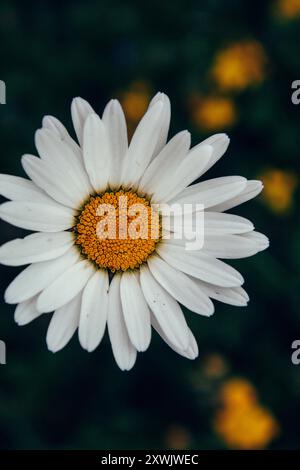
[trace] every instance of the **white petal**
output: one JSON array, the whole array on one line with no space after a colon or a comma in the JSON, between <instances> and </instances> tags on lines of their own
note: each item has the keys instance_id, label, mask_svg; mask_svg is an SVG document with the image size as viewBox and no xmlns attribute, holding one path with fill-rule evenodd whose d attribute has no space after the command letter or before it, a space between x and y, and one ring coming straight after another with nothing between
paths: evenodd
<instances>
[{"instance_id":1,"label":"white petal","mask_svg":"<svg viewBox=\"0 0 300 470\"><path fill-rule=\"evenodd\" d=\"M263 186L262 182L254 180L249 180L245 187L239 194L234 196L227 200L219 203L219 202L212 206L210 210L220 212L226 211L256 197L262 190Z\"/></svg>"},{"instance_id":2,"label":"white petal","mask_svg":"<svg viewBox=\"0 0 300 470\"><path fill-rule=\"evenodd\" d=\"M43 190L38 187L31 181L24 178L10 175L0 174L0 194L6 198L11 200L18 201L31 201L53 203L54 201L45 194Z\"/></svg>"},{"instance_id":3,"label":"white petal","mask_svg":"<svg viewBox=\"0 0 300 470\"><path fill-rule=\"evenodd\" d=\"M136 350L130 341L124 319L122 309L120 291L120 285L121 275L117 274L113 278L109 290L109 300L108 317L107 321L108 325L108 330L114 356L117 363L121 370L130 370L133 366L136 360L137 352Z\"/></svg>"},{"instance_id":4,"label":"white petal","mask_svg":"<svg viewBox=\"0 0 300 470\"><path fill-rule=\"evenodd\" d=\"M81 303L81 293L72 300L67 304L55 311L50 322L47 333L46 340L48 348L53 353L58 351L65 347L70 340L74 334L78 326L80 313Z\"/></svg>"},{"instance_id":5,"label":"white petal","mask_svg":"<svg viewBox=\"0 0 300 470\"><path fill-rule=\"evenodd\" d=\"M270 243L268 237L267 237L262 233L255 231L247 233L243 234L242 233L242 237L255 243L258 251L262 251L268 248Z\"/></svg>"},{"instance_id":6,"label":"white petal","mask_svg":"<svg viewBox=\"0 0 300 470\"><path fill-rule=\"evenodd\" d=\"M90 279L84 289L82 297L82 304L79 325L79 340L82 347L91 353L100 343L104 334L107 319L108 303L108 298L109 280L107 271L98 269Z\"/></svg>"},{"instance_id":7,"label":"white petal","mask_svg":"<svg viewBox=\"0 0 300 470\"><path fill-rule=\"evenodd\" d=\"M230 140L226 134L216 134L212 136L211 136L203 141L191 150L197 149L195 148L202 145L211 145L213 148L213 152L211 157L204 171L205 172L209 170L224 154L226 151L229 145Z\"/></svg>"},{"instance_id":8,"label":"white petal","mask_svg":"<svg viewBox=\"0 0 300 470\"><path fill-rule=\"evenodd\" d=\"M187 349L189 342L189 331L184 316L178 303L154 278L150 272L148 266L143 266L140 271L140 280L143 292L147 302L162 330L170 342L180 349Z\"/></svg>"},{"instance_id":9,"label":"white petal","mask_svg":"<svg viewBox=\"0 0 300 470\"><path fill-rule=\"evenodd\" d=\"M253 223L245 218L236 215L224 213L213 212L205 211L204 216L205 232L229 234L239 234L249 232L254 229Z\"/></svg>"},{"instance_id":10,"label":"white petal","mask_svg":"<svg viewBox=\"0 0 300 470\"><path fill-rule=\"evenodd\" d=\"M42 128L37 131L35 135L35 143L42 160L44 160L66 178L66 175L71 183L76 187L78 192L82 198L86 198L91 191L91 186L83 164L82 158L78 156L78 151L74 151L73 147L69 145L69 143L63 140L54 132L46 128Z\"/></svg>"},{"instance_id":11,"label":"white petal","mask_svg":"<svg viewBox=\"0 0 300 470\"><path fill-rule=\"evenodd\" d=\"M23 155L22 160L22 165L26 173L34 182L38 186L46 191L48 195L52 197L57 202L68 207L76 209L83 203L84 199L82 192L78 190L72 179L68 173L59 171L59 168L50 163L32 155ZM35 198L35 202L39 202L39 198Z\"/></svg>"},{"instance_id":12,"label":"white petal","mask_svg":"<svg viewBox=\"0 0 300 470\"><path fill-rule=\"evenodd\" d=\"M109 184L111 188L118 189L121 184L121 180L123 160L128 149L128 141L126 120L121 106L118 100L111 100L107 105L103 113L102 119L107 129L109 134L112 156L111 169L109 177Z\"/></svg>"},{"instance_id":13,"label":"white petal","mask_svg":"<svg viewBox=\"0 0 300 470\"><path fill-rule=\"evenodd\" d=\"M186 156L178 167L175 175L171 175L170 180L160 192L155 191L153 198L153 202L166 202L174 198L183 190L195 180L200 177L203 171L211 157L212 153L212 147L205 145L199 147L194 151L190 151L188 155Z\"/></svg>"},{"instance_id":14,"label":"white petal","mask_svg":"<svg viewBox=\"0 0 300 470\"><path fill-rule=\"evenodd\" d=\"M158 102L163 102L164 107L163 114L159 138L153 153L153 157L159 154L159 153L163 148L166 144L169 130L171 115L171 107L169 97L163 93L159 92L153 97L149 105L149 109L153 106Z\"/></svg>"},{"instance_id":15,"label":"white petal","mask_svg":"<svg viewBox=\"0 0 300 470\"><path fill-rule=\"evenodd\" d=\"M120 290L123 313L129 337L132 343L138 351L145 351L149 346L151 338L151 333L150 312L147 303L145 299L137 277L134 272L123 272L120 285Z\"/></svg>"},{"instance_id":16,"label":"white petal","mask_svg":"<svg viewBox=\"0 0 300 470\"><path fill-rule=\"evenodd\" d=\"M202 251L216 258L227 259L237 259L252 256L257 253L258 249L256 243L249 239L243 236L228 234L205 234L203 247Z\"/></svg>"},{"instance_id":17,"label":"white petal","mask_svg":"<svg viewBox=\"0 0 300 470\"><path fill-rule=\"evenodd\" d=\"M78 261L79 257L79 250L74 248L70 250L64 255L54 260L46 261L30 265L19 274L6 289L5 296L5 301L8 303L13 304L25 301L34 296L44 289L66 270Z\"/></svg>"},{"instance_id":18,"label":"white petal","mask_svg":"<svg viewBox=\"0 0 300 470\"><path fill-rule=\"evenodd\" d=\"M56 118L53 116L44 116L42 123L43 127L50 130L56 134L61 140L66 142L72 149L74 153L80 162L82 162L82 153L80 148L78 145L69 134L67 130L63 124Z\"/></svg>"},{"instance_id":19,"label":"white petal","mask_svg":"<svg viewBox=\"0 0 300 470\"><path fill-rule=\"evenodd\" d=\"M57 258L65 253L74 243L74 236L69 232L59 232L55 233L36 233L29 235L22 239L16 239L8 242L0 247L0 263L11 266L17 266L49 260Z\"/></svg>"},{"instance_id":20,"label":"white petal","mask_svg":"<svg viewBox=\"0 0 300 470\"><path fill-rule=\"evenodd\" d=\"M254 228L253 224L248 220L239 216L231 214L205 211L201 213L200 211L179 215L171 215L170 217L162 216L162 225L164 229L169 231L183 233L187 236L193 235L196 236L196 233L200 233L204 229L205 234L221 235L222 234L240 234L252 231Z\"/></svg>"},{"instance_id":21,"label":"white petal","mask_svg":"<svg viewBox=\"0 0 300 470\"><path fill-rule=\"evenodd\" d=\"M209 180L192 185L185 189L172 200L168 204L191 204L191 211L196 209L196 204L203 204L205 209L210 208L233 197L241 192L246 186L246 179L239 176L229 176Z\"/></svg>"},{"instance_id":22,"label":"white petal","mask_svg":"<svg viewBox=\"0 0 300 470\"><path fill-rule=\"evenodd\" d=\"M198 346L197 342L191 330L189 328L189 345L187 349L184 353L184 354L181 352L178 353L180 354L187 358L191 360L193 360L197 358L199 353Z\"/></svg>"},{"instance_id":23,"label":"white petal","mask_svg":"<svg viewBox=\"0 0 300 470\"><path fill-rule=\"evenodd\" d=\"M109 181L110 169L112 158L112 153L110 144L108 131L98 115L94 114L90 114L86 120L84 128L83 149L83 154L85 166L87 172L94 190L99 193L105 190Z\"/></svg>"},{"instance_id":24,"label":"white petal","mask_svg":"<svg viewBox=\"0 0 300 470\"><path fill-rule=\"evenodd\" d=\"M162 285L165 290L180 303L192 311L205 316L211 316L214 311L214 306L207 295L199 286L197 282L182 272L174 268L157 256L153 255L148 260L148 265L151 272L159 284Z\"/></svg>"},{"instance_id":25,"label":"white petal","mask_svg":"<svg viewBox=\"0 0 300 470\"><path fill-rule=\"evenodd\" d=\"M247 306L249 298L245 290L241 287L228 288L224 288L212 285L198 280L199 285L209 297L216 300L230 305L237 306Z\"/></svg>"},{"instance_id":26,"label":"white petal","mask_svg":"<svg viewBox=\"0 0 300 470\"><path fill-rule=\"evenodd\" d=\"M40 316L41 314L36 308L36 304L37 296L34 297L29 299L25 301L18 304L15 310L14 317L16 323L20 326L21 326L25 325L29 323Z\"/></svg>"},{"instance_id":27,"label":"white petal","mask_svg":"<svg viewBox=\"0 0 300 470\"><path fill-rule=\"evenodd\" d=\"M61 138L63 140L67 140L71 139L70 135L65 127L58 119L53 116L49 115L45 115L43 118L42 122L42 126L47 129L57 134L57 136Z\"/></svg>"},{"instance_id":28,"label":"white petal","mask_svg":"<svg viewBox=\"0 0 300 470\"><path fill-rule=\"evenodd\" d=\"M83 131L86 120L89 115L94 113L93 109L87 101L79 97L73 99L71 107L71 112L73 123L74 128L79 142L82 147L83 141Z\"/></svg>"},{"instance_id":29,"label":"white petal","mask_svg":"<svg viewBox=\"0 0 300 470\"><path fill-rule=\"evenodd\" d=\"M37 302L37 309L42 312L49 312L58 309L72 300L85 286L90 278L95 273L95 269L91 262L86 259L75 264L65 271L51 284L47 287L45 289L40 295Z\"/></svg>"},{"instance_id":30,"label":"white petal","mask_svg":"<svg viewBox=\"0 0 300 470\"><path fill-rule=\"evenodd\" d=\"M136 185L143 174L149 163L153 154L160 136L160 132L164 114L163 112L164 108L162 101L158 101L156 104L150 107L140 122L131 140L129 148L124 160L122 179L122 185L130 187Z\"/></svg>"},{"instance_id":31,"label":"white petal","mask_svg":"<svg viewBox=\"0 0 300 470\"><path fill-rule=\"evenodd\" d=\"M191 137L189 131L184 131L175 135L166 145L157 156L150 164L143 175L139 184L139 190L144 193L151 195L156 192L160 193L169 182L170 175L176 172L178 166L186 155L190 146Z\"/></svg>"},{"instance_id":32,"label":"white petal","mask_svg":"<svg viewBox=\"0 0 300 470\"><path fill-rule=\"evenodd\" d=\"M72 227L75 222L74 218L75 214L73 210L58 204L49 205L45 203L11 201L2 204L0 207L0 218L9 223L18 227L29 230L45 232L57 232L66 230Z\"/></svg>"},{"instance_id":33,"label":"white petal","mask_svg":"<svg viewBox=\"0 0 300 470\"><path fill-rule=\"evenodd\" d=\"M151 319L153 328L157 331L157 332L170 348L180 355L188 359L193 360L198 356L198 346L195 338L193 334L189 328L188 327L189 333L189 343L187 349L180 349L171 343L168 338L164 333L156 319L154 315L152 315Z\"/></svg>"},{"instance_id":34,"label":"white petal","mask_svg":"<svg viewBox=\"0 0 300 470\"><path fill-rule=\"evenodd\" d=\"M221 261L214 258L200 251L185 250L183 247L171 244L171 239L170 241L159 244L157 248L157 253L169 264L179 270L187 274L210 283L223 287L231 287L240 286L244 281L242 276L235 269Z\"/></svg>"}]
</instances>

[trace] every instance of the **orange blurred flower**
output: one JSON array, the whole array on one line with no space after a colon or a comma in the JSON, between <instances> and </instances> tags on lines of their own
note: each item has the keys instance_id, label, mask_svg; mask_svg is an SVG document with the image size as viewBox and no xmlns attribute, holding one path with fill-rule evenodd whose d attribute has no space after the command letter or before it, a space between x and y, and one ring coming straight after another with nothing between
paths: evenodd
<instances>
[{"instance_id":1,"label":"orange blurred flower","mask_svg":"<svg viewBox=\"0 0 300 470\"><path fill-rule=\"evenodd\" d=\"M235 123L237 112L234 102L229 98L213 96L206 98L194 97L192 105L192 118L196 126L205 131L212 131L226 128L231 126Z\"/></svg>"},{"instance_id":2,"label":"orange blurred flower","mask_svg":"<svg viewBox=\"0 0 300 470\"><path fill-rule=\"evenodd\" d=\"M247 380L239 379L234 379L225 383L222 387L220 393L221 409L217 412L214 422L214 428L227 445L228 447L238 449L261 449L266 447L279 432L279 426L276 420L268 410L261 406L258 401L255 388Z\"/></svg>"},{"instance_id":3,"label":"orange blurred flower","mask_svg":"<svg viewBox=\"0 0 300 470\"><path fill-rule=\"evenodd\" d=\"M241 449L261 449L266 447L269 443L278 433L278 426L276 421L270 413L264 408L259 405L256 405L245 408L239 409L226 409L219 412L216 418L215 427L216 430L230 448Z\"/></svg>"},{"instance_id":4,"label":"orange blurred flower","mask_svg":"<svg viewBox=\"0 0 300 470\"><path fill-rule=\"evenodd\" d=\"M273 211L278 213L282 213L286 211L292 206L293 200L293 195L298 182L297 176L294 173L277 169L270 169L263 173L261 176L264 186L263 198L267 204Z\"/></svg>"},{"instance_id":5,"label":"orange blurred flower","mask_svg":"<svg viewBox=\"0 0 300 470\"><path fill-rule=\"evenodd\" d=\"M242 90L251 85L260 83L264 80L265 73L266 57L265 52L260 42L248 40L233 44L217 53L211 71L212 76L222 91Z\"/></svg>"},{"instance_id":6,"label":"orange blurred flower","mask_svg":"<svg viewBox=\"0 0 300 470\"><path fill-rule=\"evenodd\" d=\"M227 408L232 407L241 407L245 406L252 405L257 401L256 391L252 384L244 379L236 378L227 381L222 387L220 393L220 400Z\"/></svg>"},{"instance_id":7,"label":"orange blurred flower","mask_svg":"<svg viewBox=\"0 0 300 470\"><path fill-rule=\"evenodd\" d=\"M188 431L183 427L179 425L172 425L167 431L165 440L166 442L167 447L171 449L181 450L186 449L190 446L190 435Z\"/></svg>"},{"instance_id":8,"label":"orange blurred flower","mask_svg":"<svg viewBox=\"0 0 300 470\"><path fill-rule=\"evenodd\" d=\"M121 95L121 103L125 113L127 120L133 121L135 123L139 121L146 111L150 100L150 91L148 85L144 82L138 81L132 83L128 90L124 91Z\"/></svg>"},{"instance_id":9,"label":"orange blurred flower","mask_svg":"<svg viewBox=\"0 0 300 470\"><path fill-rule=\"evenodd\" d=\"M277 11L283 18L288 19L293 19L300 16L300 0L279 0L277 6Z\"/></svg>"}]
</instances>

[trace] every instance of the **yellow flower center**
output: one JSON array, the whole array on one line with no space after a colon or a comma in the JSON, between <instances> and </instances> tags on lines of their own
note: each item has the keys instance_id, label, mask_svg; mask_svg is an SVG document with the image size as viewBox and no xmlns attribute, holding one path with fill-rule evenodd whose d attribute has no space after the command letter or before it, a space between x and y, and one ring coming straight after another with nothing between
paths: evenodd
<instances>
[{"instance_id":1,"label":"yellow flower center","mask_svg":"<svg viewBox=\"0 0 300 470\"><path fill-rule=\"evenodd\" d=\"M121 190L116 192L105 192L104 194L91 197L84 207L78 218L78 222L75 228L76 238L76 244L80 247L82 254L102 268L106 268L114 272L120 270L137 269L153 253L160 238L161 230L158 213L152 209L148 200L134 192Z\"/></svg>"}]
</instances>

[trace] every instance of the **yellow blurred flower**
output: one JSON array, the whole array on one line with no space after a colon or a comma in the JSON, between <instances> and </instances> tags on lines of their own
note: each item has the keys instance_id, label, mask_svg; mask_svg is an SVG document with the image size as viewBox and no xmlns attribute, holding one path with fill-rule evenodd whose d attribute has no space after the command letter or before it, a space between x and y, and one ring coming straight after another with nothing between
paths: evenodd
<instances>
[{"instance_id":1,"label":"yellow blurred flower","mask_svg":"<svg viewBox=\"0 0 300 470\"><path fill-rule=\"evenodd\" d=\"M238 449L261 449L266 447L279 432L279 427L277 422L270 412L259 404L255 389L247 380L239 379L234 379L225 383L222 387L220 393L221 409L217 412L214 422L214 428L227 445L228 447Z\"/></svg>"},{"instance_id":2,"label":"yellow blurred flower","mask_svg":"<svg viewBox=\"0 0 300 470\"><path fill-rule=\"evenodd\" d=\"M236 122L237 112L234 102L230 98L212 96L214 97L202 98L204 99L199 98L194 100L194 105L192 105L192 117L196 126L205 131L212 131L226 128L231 126Z\"/></svg>"},{"instance_id":3,"label":"yellow blurred flower","mask_svg":"<svg viewBox=\"0 0 300 470\"><path fill-rule=\"evenodd\" d=\"M165 440L168 448L171 449L181 450L186 449L190 446L190 435L188 431L183 427L179 425L172 425L167 431Z\"/></svg>"},{"instance_id":4,"label":"yellow blurred flower","mask_svg":"<svg viewBox=\"0 0 300 470\"><path fill-rule=\"evenodd\" d=\"M251 85L257 84L263 81L265 74L266 57L265 52L260 42L248 40L233 44L217 53L211 71L212 76L222 91L236 90L240 91Z\"/></svg>"},{"instance_id":5,"label":"yellow blurred flower","mask_svg":"<svg viewBox=\"0 0 300 470\"><path fill-rule=\"evenodd\" d=\"M289 19L293 19L299 16L300 16L300 0L279 0L277 6L277 10L280 15L284 18Z\"/></svg>"},{"instance_id":6,"label":"yellow blurred flower","mask_svg":"<svg viewBox=\"0 0 300 470\"><path fill-rule=\"evenodd\" d=\"M292 206L293 200L293 195L298 182L297 176L294 173L277 169L271 169L260 175L264 185L264 190L263 195L264 199L267 204L273 211L278 213L282 213L286 211Z\"/></svg>"},{"instance_id":7,"label":"yellow blurred flower","mask_svg":"<svg viewBox=\"0 0 300 470\"><path fill-rule=\"evenodd\" d=\"M264 408L259 405L255 405L244 408L228 409L221 410L216 418L215 425L215 429L229 447L237 449L260 449L265 448L278 433L278 426L276 421L270 413Z\"/></svg>"},{"instance_id":8,"label":"yellow blurred flower","mask_svg":"<svg viewBox=\"0 0 300 470\"><path fill-rule=\"evenodd\" d=\"M121 103L125 113L127 120L132 121L136 123L139 121L146 111L150 100L150 91L148 86L145 82L136 82L132 83L128 90L123 92L121 96Z\"/></svg>"},{"instance_id":9,"label":"yellow blurred flower","mask_svg":"<svg viewBox=\"0 0 300 470\"><path fill-rule=\"evenodd\" d=\"M248 381L244 379L236 378L227 381L222 387L220 391L220 400L227 408L232 407L242 407L252 405L257 401L256 391L252 384Z\"/></svg>"}]
</instances>

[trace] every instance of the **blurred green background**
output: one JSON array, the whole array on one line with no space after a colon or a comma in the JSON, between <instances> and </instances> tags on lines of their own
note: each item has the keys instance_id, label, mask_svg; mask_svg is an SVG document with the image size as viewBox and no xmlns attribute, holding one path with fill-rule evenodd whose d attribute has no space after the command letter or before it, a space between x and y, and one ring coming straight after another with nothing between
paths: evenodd
<instances>
[{"instance_id":1,"label":"blurred green background","mask_svg":"<svg viewBox=\"0 0 300 470\"><path fill-rule=\"evenodd\" d=\"M300 107L291 102L291 83L300 77L300 0L259 1L255 0L153 0L149 2L115 0L43 1L2 0L0 6L0 77L7 85L7 105L0 105L1 172L24 176L20 162L22 153L35 153L33 138L44 114L54 114L71 129L70 104L74 96L86 97L98 112L112 96L122 101L132 131L153 94L161 90L169 95L172 105L171 135L186 127L192 132L193 144L216 132L227 132L232 140L226 155L206 177L240 174L250 179L262 178L265 184L264 195L232 211L252 219L257 229L271 237L270 249L252 258L233 263L244 275L250 302L248 308L235 308L217 302L215 315L210 320L186 311L187 319L199 343L199 358L191 362L175 354L155 334L149 351L139 355L135 368L129 373L121 372L115 365L107 335L97 350L90 355L81 349L76 336L64 350L54 355L46 350L45 338L49 317L45 315L26 327L19 328L13 321L13 307L1 303L0 338L7 344L7 365L0 365L0 448L5 449L137 449L188 448L201 449L250 448L300 449L300 367L291 363L291 341L300 338L299 288L300 274L300 226L298 192L300 132ZM6 287L20 270L1 266L0 272L1 299ZM21 230L1 222L1 243L24 234Z\"/></svg>"}]
</instances>

